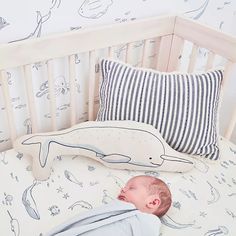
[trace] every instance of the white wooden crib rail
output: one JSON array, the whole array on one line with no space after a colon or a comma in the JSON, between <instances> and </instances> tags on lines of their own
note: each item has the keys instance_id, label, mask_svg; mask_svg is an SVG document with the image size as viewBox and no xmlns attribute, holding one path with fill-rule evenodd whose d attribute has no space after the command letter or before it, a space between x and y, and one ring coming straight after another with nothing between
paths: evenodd
<instances>
[{"instance_id":1,"label":"white wooden crib rail","mask_svg":"<svg viewBox=\"0 0 236 236\"><path fill-rule=\"evenodd\" d=\"M98 50L103 49L107 49L107 56L113 57L117 46L120 45L125 45L125 61L130 62L132 58L132 48L133 42L141 41L142 43L139 66L144 66L148 67L148 59L151 55L147 53L150 40L154 39L157 41L155 51L156 56L154 68L163 71L173 71L179 69L183 49L186 41L192 42L192 48L187 70L189 72L194 71L197 60L197 54L198 48L205 48L209 51L205 69L211 69L214 65L215 57L219 55L226 59L225 70L226 80L236 62L236 38L225 34L190 20L177 16L165 16L148 19L138 20L131 22L84 29L50 36L7 44L0 45L0 71L2 90L4 96L5 104L8 120L11 141L14 141L18 135L16 130L16 124L9 91L7 77L7 69L19 67L26 87L29 113L32 125L32 132L41 132L38 128L37 113L35 107L32 80L32 64L38 62L47 61L47 78L49 87L51 122L51 130L58 130L56 118L56 100L54 90L54 59L59 58L66 57L68 62L69 68L70 104L70 125L77 123L76 110L78 105L75 96L75 58L77 53L89 52L89 75L88 120L94 120L96 113L94 105L95 92L98 86L98 80L95 68L98 62ZM236 121L236 113L235 111L225 135L229 140L232 134Z\"/></svg>"}]
</instances>

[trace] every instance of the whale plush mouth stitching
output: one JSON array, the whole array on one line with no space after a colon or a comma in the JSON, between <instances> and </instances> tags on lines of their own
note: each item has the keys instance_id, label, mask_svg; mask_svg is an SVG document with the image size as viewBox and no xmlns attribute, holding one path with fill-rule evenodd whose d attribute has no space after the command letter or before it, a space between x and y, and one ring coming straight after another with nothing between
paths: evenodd
<instances>
[{"instance_id":1,"label":"whale plush mouth stitching","mask_svg":"<svg viewBox=\"0 0 236 236\"><path fill-rule=\"evenodd\" d=\"M161 164L153 163L155 162L150 162L152 165L157 166L161 166L163 164L164 160L163 160Z\"/></svg>"}]
</instances>

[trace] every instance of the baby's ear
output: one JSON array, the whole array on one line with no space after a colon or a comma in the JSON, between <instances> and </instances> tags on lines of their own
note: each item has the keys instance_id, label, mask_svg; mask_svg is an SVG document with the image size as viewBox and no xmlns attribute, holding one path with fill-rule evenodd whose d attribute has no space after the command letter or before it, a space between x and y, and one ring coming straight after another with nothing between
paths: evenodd
<instances>
[{"instance_id":1,"label":"baby's ear","mask_svg":"<svg viewBox=\"0 0 236 236\"><path fill-rule=\"evenodd\" d=\"M150 210L151 209L155 208L155 209L159 207L161 203L160 198L156 195L152 195L148 197L147 206Z\"/></svg>"}]
</instances>

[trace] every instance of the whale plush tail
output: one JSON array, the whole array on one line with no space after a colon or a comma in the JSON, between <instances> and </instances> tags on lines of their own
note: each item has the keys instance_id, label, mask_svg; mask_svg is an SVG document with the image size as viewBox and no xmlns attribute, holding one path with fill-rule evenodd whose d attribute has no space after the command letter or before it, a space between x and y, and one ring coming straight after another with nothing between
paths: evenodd
<instances>
[{"instance_id":1,"label":"whale plush tail","mask_svg":"<svg viewBox=\"0 0 236 236\"><path fill-rule=\"evenodd\" d=\"M47 159L49 150L50 143L54 141L51 139L46 139L42 141L38 141L38 136L33 136L29 138L22 141L22 145L28 146L27 145L31 146L32 145L36 145L34 148L37 146L38 152L38 156L41 167L45 167L46 163L47 163Z\"/></svg>"}]
</instances>

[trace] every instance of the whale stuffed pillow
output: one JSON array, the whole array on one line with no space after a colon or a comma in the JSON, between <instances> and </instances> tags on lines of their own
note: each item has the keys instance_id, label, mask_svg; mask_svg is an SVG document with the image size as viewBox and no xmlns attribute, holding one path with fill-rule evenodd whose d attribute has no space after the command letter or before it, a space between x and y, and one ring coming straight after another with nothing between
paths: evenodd
<instances>
[{"instance_id":1,"label":"whale stuffed pillow","mask_svg":"<svg viewBox=\"0 0 236 236\"><path fill-rule=\"evenodd\" d=\"M70 128L55 132L41 133L26 135L18 139L14 143L14 148L19 152L32 156L33 160L33 174L36 179L44 180L49 177L54 158L59 155L82 155L96 160L108 167L121 169L140 170L165 171L176 172L184 172L190 170L194 165L192 158L182 153L173 150L164 140L156 129L150 125L133 121L106 121L102 122L96 121L89 121L74 126Z\"/></svg>"}]
</instances>

